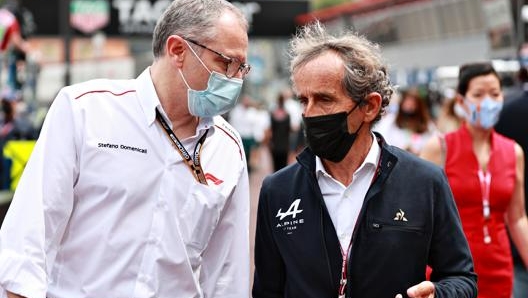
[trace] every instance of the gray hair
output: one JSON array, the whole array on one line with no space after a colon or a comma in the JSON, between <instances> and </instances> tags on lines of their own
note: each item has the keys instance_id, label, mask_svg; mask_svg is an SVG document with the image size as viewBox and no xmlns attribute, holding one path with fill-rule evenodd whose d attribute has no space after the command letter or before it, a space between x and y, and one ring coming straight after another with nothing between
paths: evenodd
<instances>
[{"instance_id":1,"label":"gray hair","mask_svg":"<svg viewBox=\"0 0 528 298\"><path fill-rule=\"evenodd\" d=\"M218 33L215 29L215 23L224 11L231 11L239 20L241 25L247 30L248 26L247 20L240 10L228 1L222 0L174 0L166 9L158 21L154 30L152 45L154 58L158 58L164 54L166 41L170 35L177 35L205 43L216 38Z\"/></svg>"},{"instance_id":2,"label":"gray hair","mask_svg":"<svg viewBox=\"0 0 528 298\"><path fill-rule=\"evenodd\" d=\"M293 74L296 69L304 65L327 51L333 51L341 57L345 65L345 72L343 82L343 88L353 100L360 103L369 93L376 92L380 94L382 98L381 108L374 122L379 121L387 106L394 91L389 78L387 66L382 61L379 45L372 42L352 31L344 32L339 35L334 36L327 32L323 26L317 21L313 23L305 26L300 29L290 43L290 72Z\"/></svg>"}]
</instances>

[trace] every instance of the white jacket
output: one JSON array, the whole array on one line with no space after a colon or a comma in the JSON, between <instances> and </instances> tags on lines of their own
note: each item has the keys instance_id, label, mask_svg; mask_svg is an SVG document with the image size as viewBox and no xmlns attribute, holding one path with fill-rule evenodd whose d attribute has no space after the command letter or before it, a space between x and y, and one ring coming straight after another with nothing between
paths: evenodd
<instances>
[{"instance_id":1,"label":"white jacket","mask_svg":"<svg viewBox=\"0 0 528 298\"><path fill-rule=\"evenodd\" d=\"M34 150L23 175L0 232L0 297L8 290L30 298L67 298L110 297L114 298L247 297L249 292L249 189L246 165L239 135L221 116L201 120L195 136L181 141L191 154L199 137L209 129L200 157L209 185L205 186L197 182L155 119L155 109L161 107L147 68L136 80L95 80L63 88L53 102Z\"/></svg>"}]
</instances>

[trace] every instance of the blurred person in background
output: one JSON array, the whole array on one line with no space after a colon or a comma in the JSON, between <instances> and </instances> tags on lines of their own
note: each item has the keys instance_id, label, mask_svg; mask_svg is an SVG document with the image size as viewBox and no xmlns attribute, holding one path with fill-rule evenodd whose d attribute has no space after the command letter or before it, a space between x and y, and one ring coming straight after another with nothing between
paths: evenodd
<instances>
[{"instance_id":1,"label":"blurred person in background","mask_svg":"<svg viewBox=\"0 0 528 298\"><path fill-rule=\"evenodd\" d=\"M398 111L394 114L387 114L384 123L375 127L376 131L383 135L388 143L408 151L416 155L418 155L427 141L436 131L436 127L430 117L427 104L417 88L412 88L403 91L399 102Z\"/></svg>"},{"instance_id":2,"label":"blurred person in background","mask_svg":"<svg viewBox=\"0 0 528 298\"><path fill-rule=\"evenodd\" d=\"M16 91L6 88L1 92L1 110L2 112L0 124L0 189L6 190L11 188L11 176L13 161L11 158L7 158L4 154L4 149L10 140L35 140L38 136L38 131L30 120L24 108L25 105L22 99L22 94L20 91Z\"/></svg>"},{"instance_id":3,"label":"blurred person in background","mask_svg":"<svg viewBox=\"0 0 528 298\"><path fill-rule=\"evenodd\" d=\"M528 158L525 157L528 150L528 72L527 67L521 67L518 74L520 92L512 92L511 98L506 98L505 103L500 115L498 123L495 126L496 131L516 141L522 148L525 154L524 163L524 201L526 213L528 211L528 198L526 194L528 187ZM528 272L524 262L515 246L516 245L512 245L512 251L514 267L514 277L513 298L524 298L528 297Z\"/></svg>"},{"instance_id":4,"label":"blurred person in background","mask_svg":"<svg viewBox=\"0 0 528 298\"><path fill-rule=\"evenodd\" d=\"M286 98L284 93L279 93L276 101L276 105L269 114L270 119L270 123L269 127L266 131L266 142L271 154L273 165L273 171L276 171L284 167L288 164L288 159L290 151L290 136L292 132L292 128L291 117L285 107L285 102Z\"/></svg>"},{"instance_id":5,"label":"blurred person in background","mask_svg":"<svg viewBox=\"0 0 528 298\"><path fill-rule=\"evenodd\" d=\"M234 107L241 91L244 77L251 68L246 64L248 43L248 24L242 12L232 4L223 0L173 0L161 15L154 30L152 44L154 60L136 79L124 80L99 79L64 87L54 99L33 152L20 181L0 231L0 297L42 297L65 298L109 297L247 297L249 290L249 187L247 170L239 134L220 116Z\"/></svg>"},{"instance_id":6,"label":"blurred person in background","mask_svg":"<svg viewBox=\"0 0 528 298\"><path fill-rule=\"evenodd\" d=\"M7 67L8 71L7 78L7 83L9 87L15 90L22 90L23 84L19 75L19 69L24 69L29 52L29 51L15 44L15 46L9 48L7 62ZM22 40L26 41L30 35L34 33L36 26L34 22L33 15L27 8L23 7L21 0L7 0L4 7L14 15L19 26L19 33ZM33 59L36 57L30 57Z\"/></svg>"},{"instance_id":7,"label":"blurred person in background","mask_svg":"<svg viewBox=\"0 0 528 298\"><path fill-rule=\"evenodd\" d=\"M237 131L240 135L242 142L247 166L250 172L252 171L251 160L253 150L257 147L257 141L255 137L255 132L258 125L258 112L251 96L244 94L242 97L240 102L230 111L228 116L229 122Z\"/></svg>"},{"instance_id":8,"label":"blurred person in background","mask_svg":"<svg viewBox=\"0 0 528 298\"><path fill-rule=\"evenodd\" d=\"M266 101L260 100L255 103L256 114L255 115L255 124L253 133L255 140L255 145L251 152L251 168L254 170L259 169L266 165L264 159L263 161L264 154L269 155L269 150L266 144L266 133L270 125L270 118L269 109Z\"/></svg>"},{"instance_id":9,"label":"blurred person in background","mask_svg":"<svg viewBox=\"0 0 528 298\"><path fill-rule=\"evenodd\" d=\"M462 107L454 95L453 97L447 98L441 106L438 116L436 120L436 126L439 133L445 133L457 130L463 122L464 116L464 112Z\"/></svg>"},{"instance_id":10,"label":"blurred person in background","mask_svg":"<svg viewBox=\"0 0 528 298\"><path fill-rule=\"evenodd\" d=\"M464 231L469 243L475 264L475 271L478 276L478 298L511 298L513 277L512 259L507 228L524 262L524 266L528 265L528 221L525 210L524 167L524 155L521 147L514 141L497 133L493 128L498 119L504 101L500 77L489 62L465 64L460 67L457 91L458 95L457 99L465 114L465 122L457 131L431 138L420 156L444 167L459 210Z\"/></svg>"},{"instance_id":11,"label":"blurred person in background","mask_svg":"<svg viewBox=\"0 0 528 298\"><path fill-rule=\"evenodd\" d=\"M2 119L0 131L0 137L2 144L11 139L20 140L36 139L38 137L36 128L27 116L24 110L25 104L23 103L22 92L19 90L11 90L10 88L6 88L1 92Z\"/></svg>"},{"instance_id":12,"label":"blurred person in background","mask_svg":"<svg viewBox=\"0 0 528 298\"><path fill-rule=\"evenodd\" d=\"M304 133L302 129L302 108L299 102L295 98L290 86L282 91L282 95L284 98L284 108L288 113L290 117L291 126L290 139L290 146L289 150L288 163L294 162L296 156L304 146Z\"/></svg>"},{"instance_id":13,"label":"blurred person in background","mask_svg":"<svg viewBox=\"0 0 528 298\"><path fill-rule=\"evenodd\" d=\"M7 62L7 57L13 47L25 55L29 54L31 49L29 44L23 36L21 26L15 14L10 10L14 10L14 6L19 4L16 1L11 0L6 2L6 4L0 8L0 59L2 64ZM16 77L13 77L12 68L8 75L8 83L11 82L9 87L16 89L15 83ZM12 67L12 64L8 65Z\"/></svg>"},{"instance_id":14,"label":"blurred person in background","mask_svg":"<svg viewBox=\"0 0 528 298\"><path fill-rule=\"evenodd\" d=\"M389 298L411 297L416 298L472 298L476 296L476 278L470 253L447 180L440 168L406 151L386 143L381 135L372 131L372 125L379 120L393 93L387 69L381 58L379 46L352 32L344 32L337 36L330 35L319 22L301 28L291 43L290 70L296 96L304 108L303 119L308 147L298 155L297 162L264 178L259 198L255 244L255 269L253 291L253 298L301 297L306 298L336 297ZM424 281L427 263L433 268L432 281Z\"/></svg>"}]
</instances>

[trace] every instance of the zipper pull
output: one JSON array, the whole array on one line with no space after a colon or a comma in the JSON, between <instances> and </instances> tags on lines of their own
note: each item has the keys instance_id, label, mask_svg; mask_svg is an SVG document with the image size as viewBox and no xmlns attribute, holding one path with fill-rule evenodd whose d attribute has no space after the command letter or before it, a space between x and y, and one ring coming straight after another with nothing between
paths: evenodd
<instances>
[{"instance_id":1,"label":"zipper pull","mask_svg":"<svg viewBox=\"0 0 528 298\"><path fill-rule=\"evenodd\" d=\"M376 229L381 229L382 226L378 223L374 223L373 222L372 227Z\"/></svg>"}]
</instances>

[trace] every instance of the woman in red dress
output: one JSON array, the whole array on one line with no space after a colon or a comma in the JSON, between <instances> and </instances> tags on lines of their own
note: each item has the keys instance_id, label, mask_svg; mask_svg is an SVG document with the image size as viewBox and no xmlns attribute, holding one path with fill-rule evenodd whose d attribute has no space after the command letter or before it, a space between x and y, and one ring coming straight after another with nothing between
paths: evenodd
<instances>
[{"instance_id":1,"label":"woman in red dress","mask_svg":"<svg viewBox=\"0 0 528 298\"><path fill-rule=\"evenodd\" d=\"M495 132L493 126L497 121L504 100L499 76L490 63L474 63L461 66L459 74L457 103L465 112L465 122L459 129L444 136L434 137L426 145L420 156L444 167L458 207L464 231L470 246L478 279L478 298L510 298L512 293L513 271L511 254L507 228L526 265L528 265L528 221L524 206L524 155L520 146L512 140Z\"/></svg>"}]
</instances>

